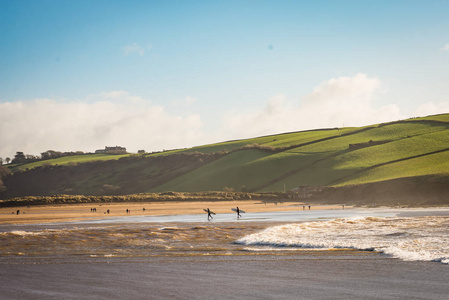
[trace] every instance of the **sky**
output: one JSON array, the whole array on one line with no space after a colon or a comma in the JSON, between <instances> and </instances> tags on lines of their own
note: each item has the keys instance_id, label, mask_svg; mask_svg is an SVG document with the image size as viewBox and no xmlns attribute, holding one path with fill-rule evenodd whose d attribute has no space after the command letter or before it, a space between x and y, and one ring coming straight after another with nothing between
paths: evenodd
<instances>
[{"instance_id":1,"label":"sky","mask_svg":"<svg viewBox=\"0 0 449 300\"><path fill-rule=\"evenodd\" d=\"M131 152L139 150L156 151L189 147L217 142L302 130L366 125L408 118L449 112L449 1L381 1L262 1L197 1L130 1L0 0L0 158L13 157L18 150L35 156L47 150L92 152L107 146L124 146Z\"/></svg>"}]
</instances>

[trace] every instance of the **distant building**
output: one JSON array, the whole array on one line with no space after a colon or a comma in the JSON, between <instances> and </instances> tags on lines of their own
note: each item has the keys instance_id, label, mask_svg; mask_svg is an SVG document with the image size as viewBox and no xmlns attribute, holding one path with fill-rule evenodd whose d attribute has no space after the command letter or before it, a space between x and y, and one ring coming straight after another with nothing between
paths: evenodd
<instances>
[{"instance_id":1,"label":"distant building","mask_svg":"<svg viewBox=\"0 0 449 300\"><path fill-rule=\"evenodd\" d=\"M127 154L126 149L127 148L118 146L112 147L105 146L105 149L100 149L95 151L96 154Z\"/></svg>"},{"instance_id":2,"label":"distant building","mask_svg":"<svg viewBox=\"0 0 449 300\"><path fill-rule=\"evenodd\" d=\"M322 186L298 186L298 187L291 190L287 192L288 193L290 198L296 198L303 199L312 197L314 193L316 193L322 191L324 187Z\"/></svg>"}]
</instances>

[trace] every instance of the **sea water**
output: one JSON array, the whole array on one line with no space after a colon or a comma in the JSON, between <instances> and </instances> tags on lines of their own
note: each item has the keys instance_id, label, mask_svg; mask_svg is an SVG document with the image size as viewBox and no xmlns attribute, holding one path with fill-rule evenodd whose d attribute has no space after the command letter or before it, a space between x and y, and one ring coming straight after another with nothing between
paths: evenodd
<instances>
[{"instance_id":1,"label":"sea water","mask_svg":"<svg viewBox=\"0 0 449 300\"><path fill-rule=\"evenodd\" d=\"M337 218L333 220L305 222L273 226L259 232L247 235L236 241L237 244L248 246L247 251L282 251L300 249L333 250L342 249L350 249L376 251L400 259L410 261L434 261L449 264L449 216L425 216L403 217L365 217Z\"/></svg>"},{"instance_id":2,"label":"sea water","mask_svg":"<svg viewBox=\"0 0 449 300\"><path fill-rule=\"evenodd\" d=\"M119 217L94 221L27 225L0 225L0 263L61 260L73 262L88 259L96 261L103 258L140 258L162 256L244 255L248 253L255 255L275 254L280 255L288 255L294 252L308 251L363 250L380 252L387 256L410 261L433 261L449 264L449 209L346 209L344 210L314 210L268 213L245 213L238 221L235 214L216 215L213 221L208 221L205 214L189 215L142 217Z\"/></svg>"}]
</instances>

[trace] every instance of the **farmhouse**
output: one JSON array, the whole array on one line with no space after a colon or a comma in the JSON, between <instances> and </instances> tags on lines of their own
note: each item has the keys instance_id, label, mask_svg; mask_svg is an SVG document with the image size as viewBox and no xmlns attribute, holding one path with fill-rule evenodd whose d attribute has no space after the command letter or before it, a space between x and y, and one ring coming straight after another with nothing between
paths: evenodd
<instances>
[{"instance_id":1,"label":"farmhouse","mask_svg":"<svg viewBox=\"0 0 449 300\"><path fill-rule=\"evenodd\" d=\"M105 146L105 148L103 149L96 150L95 153L98 154L104 153L111 154L127 154L126 149L127 148L118 146L112 147Z\"/></svg>"}]
</instances>

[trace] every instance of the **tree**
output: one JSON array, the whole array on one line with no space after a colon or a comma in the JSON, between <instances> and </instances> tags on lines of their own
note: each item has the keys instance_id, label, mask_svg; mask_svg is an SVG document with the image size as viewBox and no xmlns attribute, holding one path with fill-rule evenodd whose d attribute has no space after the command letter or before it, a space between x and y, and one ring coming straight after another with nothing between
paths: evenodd
<instances>
[{"instance_id":1,"label":"tree","mask_svg":"<svg viewBox=\"0 0 449 300\"><path fill-rule=\"evenodd\" d=\"M0 165L3 165L3 160L0 156Z\"/></svg>"},{"instance_id":2,"label":"tree","mask_svg":"<svg viewBox=\"0 0 449 300\"><path fill-rule=\"evenodd\" d=\"M5 159L7 164L10 164L8 163L12 160L8 157L5 158L7 159Z\"/></svg>"},{"instance_id":3,"label":"tree","mask_svg":"<svg viewBox=\"0 0 449 300\"><path fill-rule=\"evenodd\" d=\"M26 158L23 152L16 152L16 154L13 160L11 161L14 163L21 163L26 161Z\"/></svg>"},{"instance_id":4,"label":"tree","mask_svg":"<svg viewBox=\"0 0 449 300\"><path fill-rule=\"evenodd\" d=\"M11 172L9 168L8 167L4 167L0 166L0 179L1 179L5 178L11 174Z\"/></svg>"}]
</instances>

